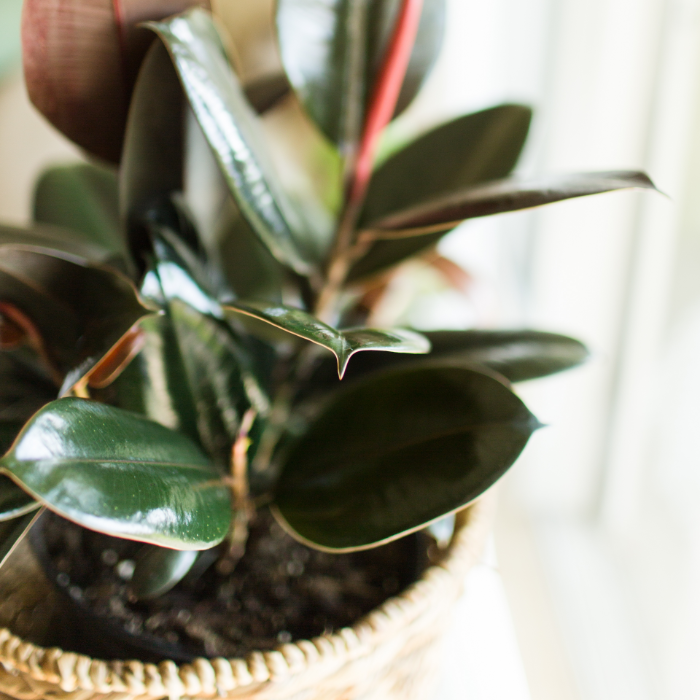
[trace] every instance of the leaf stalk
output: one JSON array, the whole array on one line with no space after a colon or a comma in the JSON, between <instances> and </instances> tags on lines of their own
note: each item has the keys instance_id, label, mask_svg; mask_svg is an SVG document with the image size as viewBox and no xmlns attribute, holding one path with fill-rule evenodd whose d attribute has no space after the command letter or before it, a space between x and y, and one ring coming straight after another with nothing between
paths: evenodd
<instances>
[{"instance_id":1,"label":"leaf stalk","mask_svg":"<svg viewBox=\"0 0 700 700\"><path fill-rule=\"evenodd\" d=\"M340 291L352 264L361 251L353 247L353 235L359 219L371 176L375 153L382 133L394 114L417 34L424 0L403 0L387 52L383 60L380 72L371 97L350 182L346 194L346 202L338 228L334 247L327 270L327 278L316 305L316 315L322 320L331 324L335 322Z\"/></svg>"},{"instance_id":2,"label":"leaf stalk","mask_svg":"<svg viewBox=\"0 0 700 700\"><path fill-rule=\"evenodd\" d=\"M254 512L250 499L248 477L248 460L247 453L251 443L249 433L257 416L257 411L253 408L249 408L243 416L236 440L233 445L231 456L231 485L234 516L229 542L229 547L226 557L231 570L244 554L249 532L248 525L253 516Z\"/></svg>"}]
</instances>

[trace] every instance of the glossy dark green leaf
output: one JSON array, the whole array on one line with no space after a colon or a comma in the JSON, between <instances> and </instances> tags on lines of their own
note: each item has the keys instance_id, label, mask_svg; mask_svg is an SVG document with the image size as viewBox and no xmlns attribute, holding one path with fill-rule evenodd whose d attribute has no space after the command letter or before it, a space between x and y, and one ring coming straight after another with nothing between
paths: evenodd
<instances>
[{"instance_id":1,"label":"glossy dark green leaf","mask_svg":"<svg viewBox=\"0 0 700 700\"><path fill-rule=\"evenodd\" d=\"M506 104L463 116L441 125L417 138L382 164L373 175L362 215L362 222L374 221L429 199L484 182L505 177L515 166L528 133L532 112L527 106Z\"/></svg>"},{"instance_id":2,"label":"glossy dark green leaf","mask_svg":"<svg viewBox=\"0 0 700 700\"><path fill-rule=\"evenodd\" d=\"M418 138L385 162L373 173L359 228L393 214L438 197L442 197L471 186L506 177L515 166L528 132L532 110L521 105L504 105L461 117L438 127ZM370 275L403 260L436 242L445 231L411 240L376 241L350 271L349 279L353 280Z\"/></svg>"},{"instance_id":3,"label":"glossy dark green leaf","mask_svg":"<svg viewBox=\"0 0 700 700\"><path fill-rule=\"evenodd\" d=\"M198 335L204 333L212 344L210 348L221 356L221 362L236 365L241 374L241 380L251 404L262 414L267 410L267 401L260 379L269 373L274 353L273 349L240 332L228 323L219 323L228 317L225 310L208 290L207 279L202 279L208 272L199 268L199 262L176 237L164 235L168 232L159 228L155 231L154 250L157 259L156 272L157 281L163 300L163 307L170 311L173 304L177 301L180 309L195 311L208 318L196 323L193 315L181 328L192 328L195 324L202 329ZM182 349L183 358L187 353L189 346L186 342ZM210 324L210 331L204 331L201 322ZM210 371L217 373L213 366ZM214 330L218 322L218 331ZM180 326L175 321L175 328Z\"/></svg>"},{"instance_id":4,"label":"glossy dark green leaf","mask_svg":"<svg viewBox=\"0 0 700 700\"><path fill-rule=\"evenodd\" d=\"M276 25L282 61L289 80L313 121L318 125L323 133L345 154L353 150L360 137L364 114L364 105L367 98L368 44L368 3L337 0L322 2L315 0L278 0L276 15Z\"/></svg>"},{"instance_id":5,"label":"glossy dark green leaf","mask_svg":"<svg viewBox=\"0 0 700 700\"><path fill-rule=\"evenodd\" d=\"M363 351L382 351L396 353L423 354L429 352L430 346L426 338L415 332L403 329L386 330L365 328L338 330L326 324L304 311L286 306L277 306L263 302L237 300L226 305L225 311L244 314L270 324L287 332L315 343L331 351L336 356L338 376L342 378L350 359L355 353Z\"/></svg>"},{"instance_id":6,"label":"glossy dark green leaf","mask_svg":"<svg viewBox=\"0 0 700 700\"><path fill-rule=\"evenodd\" d=\"M188 573L197 559L199 552L188 550L177 550L144 545L144 549L140 552L136 562L133 576L129 584L129 592L138 599L145 600L156 598L170 590Z\"/></svg>"},{"instance_id":7,"label":"glossy dark green leaf","mask_svg":"<svg viewBox=\"0 0 700 700\"><path fill-rule=\"evenodd\" d=\"M80 258L57 254L49 254L38 248L5 245L0 248L0 300L14 305L30 318L42 336L47 351L61 374L65 374L64 391L68 390L94 366L148 310L141 302L131 282L125 277L111 269L89 264Z\"/></svg>"},{"instance_id":8,"label":"glossy dark green leaf","mask_svg":"<svg viewBox=\"0 0 700 700\"><path fill-rule=\"evenodd\" d=\"M55 251L76 256L95 262L104 262L111 256L110 251L98 245L93 240L86 240L86 236L79 231L43 224L34 224L29 228L14 227L0 224L0 245L9 245L32 246L46 249L46 252Z\"/></svg>"},{"instance_id":9,"label":"glossy dark green leaf","mask_svg":"<svg viewBox=\"0 0 700 700\"><path fill-rule=\"evenodd\" d=\"M110 535L182 549L204 549L219 543L227 533L231 516L230 493L204 454L186 437L133 413L83 399L64 398L47 405L28 423L11 450L0 462L3 471L51 510L81 525Z\"/></svg>"},{"instance_id":10,"label":"glossy dark green leaf","mask_svg":"<svg viewBox=\"0 0 700 700\"><path fill-rule=\"evenodd\" d=\"M166 48L161 42L155 42L145 59L134 90L125 139L125 146L120 174L121 201L120 206L122 216L129 224L129 235L133 252L139 259L148 242L144 221L150 213L172 199L173 194L187 189L194 179L199 190L199 200L210 202L211 193L200 189L210 185L211 169L216 169L215 178L223 180L220 169L203 134L192 139L195 120L185 107L185 96L175 68ZM258 111L269 109L290 87L283 76L272 76L252 83L244 89ZM192 157L201 168L203 155L207 171L204 175L193 168ZM228 186L224 181L223 188L228 191Z\"/></svg>"},{"instance_id":11,"label":"glossy dark green leaf","mask_svg":"<svg viewBox=\"0 0 700 700\"><path fill-rule=\"evenodd\" d=\"M286 269L272 256L267 247L263 245L243 216L234 201L227 201L221 211L216 227L216 234L213 248L227 283L238 297L262 299L273 302L281 302Z\"/></svg>"},{"instance_id":12,"label":"glossy dark green leaf","mask_svg":"<svg viewBox=\"0 0 700 700\"><path fill-rule=\"evenodd\" d=\"M158 317L146 319L141 324L146 334L145 346L130 368L117 384L110 402L145 415L175 430L179 430L200 444L219 469L228 470L231 447L236 437L242 414L252 405L262 414L268 409L268 400L260 376L264 377L267 348L256 343L254 347L249 347L249 341L236 334L225 321L216 317L221 308L198 287L182 268L173 261L162 259L157 268L146 276L144 287L154 288L161 297L164 313Z\"/></svg>"},{"instance_id":13,"label":"glossy dark green leaf","mask_svg":"<svg viewBox=\"0 0 700 700\"><path fill-rule=\"evenodd\" d=\"M645 173L637 171L600 172L552 175L527 180L509 179L492 182L485 185L469 188L395 213L373 222L369 222L361 235L367 238L388 239L421 235L448 231L466 219L526 209L573 198L631 188L655 189L654 184Z\"/></svg>"},{"instance_id":14,"label":"glossy dark green leaf","mask_svg":"<svg viewBox=\"0 0 700 700\"><path fill-rule=\"evenodd\" d=\"M100 392L93 392L94 398L129 411L141 414L198 442L197 415L188 383L182 379L186 377L184 367L172 321L166 313L143 319L140 325L145 334L145 343L140 353L111 386Z\"/></svg>"},{"instance_id":15,"label":"glossy dark green leaf","mask_svg":"<svg viewBox=\"0 0 700 700\"><path fill-rule=\"evenodd\" d=\"M41 514L37 512L30 512L13 519L2 522L0 522L0 568L3 565L28 533Z\"/></svg>"},{"instance_id":16,"label":"glossy dark green leaf","mask_svg":"<svg viewBox=\"0 0 700 700\"><path fill-rule=\"evenodd\" d=\"M367 251L351 268L346 280L351 283L360 281L383 273L390 268L406 260L427 250L438 243L447 231L438 231L438 232L412 237L403 237L390 240L378 240L369 244Z\"/></svg>"},{"instance_id":17,"label":"glossy dark green leaf","mask_svg":"<svg viewBox=\"0 0 700 700\"><path fill-rule=\"evenodd\" d=\"M275 493L275 507L280 518L298 537L315 546L335 550L365 548L403 535L470 503L499 479L517 458L538 423L517 396L495 377L459 367L410 368L373 377L342 392L329 404L286 457Z\"/></svg>"},{"instance_id":18,"label":"glossy dark green leaf","mask_svg":"<svg viewBox=\"0 0 700 700\"><path fill-rule=\"evenodd\" d=\"M148 237L144 222L151 209L169 200L172 194L183 189L183 172L185 121L184 97L178 77L165 47L159 42L154 42L144 61L134 89L126 130L120 175L120 205L122 219L127 223L130 247L136 260L141 262L143 253L148 247Z\"/></svg>"},{"instance_id":19,"label":"glossy dark green leaf","mask_svg":"<svg viewBox=\"0 0 700 700\"><path fill-rule=\"evenodd\" d=\"M460 117L437 127L414 140L382 164L373 175L362 215L362 222L375 221L388 215L432 198L481 183L505 177L515 166L528 133L532 110L522 105L506 104Z\"/></svg>"},{"instance_id":20,"label":"glossy dark green leaf","mask_svg":"<svg viewBox=\"0 0 700 700\"><path fill-rule=\"evenodd\" d=\"M279 261L303 275L311 271L320 254L315 248L315 237L283 191L266 159L264 144L257 118L224 54L216 29L209 15L202 10L194 10L164 22L149 24L168 48L193 112L213 150L233 195L245 217L262 241Z\"/></svg>"},{"instance_id":21,"label":"glossy dark green leaf","mask_svg":"<svg viewBox=\"0 0 700 700\"><path fill-rule=\"evenodd\" d=\"M366 109L400 6L400 0L384 0L368 3L345 0L278 0L276 22L282 61L290 81L309 114L326 136L344 152L351 148L358 140ZM444 34L445 0L425 0L417 37L395 113L403 111L413 99L438 55Z\"/></svg>"},{"instance_id":22,"label":"glossy dark green leaf","mask_svg":"<svg viewBox=\"0 0 700 700\"><path fill-rule=\"evenodd\" d=\"M211 265L202 251L196 251L186 242L189 238L196 243L196 234L183 233L183 225L178 223L174 226L150 223L148 227L161 285L167 285L159 293L164 293L166 299L179 298L205 313L221 318L223 314L218 304L218 298L231 294L217 270Z\"/></svg>"},{"instance_id":23,"label":"glossy dark green leaf","mask_svg":"<svg viewBox=\"0 0 700 700\"><path fill-rule=\"evenodd\" d=\"M177 301L172 301L169 313L173 323L195 408L200 439L208 453L219 458L219 463L228 466L231 448L235 439L243 412L252 406L263 413L269 408L268 400L255 374L252 362L247 356L244 349L225 325Z\"/></svg>"},{"instance_id":24,"label":"glossy dark green leaf","mask_svg":"<svg viewBox=\"0 0 700 700\"><path fill-rule=\"evenodd\" d=\"M35 222L65 227L83 235L86 242L95 244L108 251L111 255L123 258L127 253L119 216L118 176L115 170L91 164L81 163L50 168L43 172L35 186L33 208Z\"/></svg>"},{"instance_id":25,"label":"glossy dark green leaf","mask_svg":"<svg viewBox=\"0 0 700 700\"><path fill-rule=\"evenodd\" d=\"M374 354L359 355L349 366L344 379L344 385L364 378L370 373L393 369L408 365L441 363L453 366L465 366L482 365L498 373L513 383L542 377L580 365L588 358L588 350L582 343L566 336L547 332L524 330L503 331L499 330L468 330L464 331L422 331L423 335L431 342L431 353L421 358L400 355ZM299 398L303 399L339 389L334 363L323 358L302 390Z\"/></svg>"},{"instance_id":26,"label":"glossy dark green leaf","mask_svg":"<svg viewBox=\"0 0 700 700\"><path fill-rule=\"evenodd\" d=\"M505 331L471 330L473 331L437 331L425 333L435 348L436 357L451 363L455 361L483 365L497 372L512 382L519 382L543 377L578 366L588 358L589 353L586 347L578 340L560 334L527 330Z\"/></svg>"}]
</instances>

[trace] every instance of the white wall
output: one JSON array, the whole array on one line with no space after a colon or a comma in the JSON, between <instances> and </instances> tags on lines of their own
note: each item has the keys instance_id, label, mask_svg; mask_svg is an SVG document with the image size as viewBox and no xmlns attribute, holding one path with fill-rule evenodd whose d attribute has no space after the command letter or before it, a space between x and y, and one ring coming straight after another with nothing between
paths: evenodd
<instances>
[{"instance_id":1,"label":"white wall","mask_svg":"<svg viewBox=\"0 0 700 700\"><path fill-rule=\"evenodd\" d=\"M31 195L36 177L48 163L72 161L81 158L78 150L45 121L29 104L19 68L0 81L0 218L4 223L27 224L30 220Z\"/></svg>"}]
</instances>

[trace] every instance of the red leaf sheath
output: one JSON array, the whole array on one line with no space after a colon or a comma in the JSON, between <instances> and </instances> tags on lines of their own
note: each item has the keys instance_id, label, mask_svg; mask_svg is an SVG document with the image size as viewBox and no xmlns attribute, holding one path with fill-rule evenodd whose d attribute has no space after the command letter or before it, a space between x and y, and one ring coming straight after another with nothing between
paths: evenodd
<instances>
[{"instance_id":1,"label":"red leaf sheath","mask_svg":"<svg viewBox=\"0 0 700 700\"><path fill-rule=\"evenodd\" d=\"M372 95L366 117L359 149L354 179L349 199L351 203L357 203L363 199L371 175L375 151L382 132L391 119L395 109L408 66L418 29L423 4L423 0L403 0L395 28Z\"/></svg>"}]
</instances>

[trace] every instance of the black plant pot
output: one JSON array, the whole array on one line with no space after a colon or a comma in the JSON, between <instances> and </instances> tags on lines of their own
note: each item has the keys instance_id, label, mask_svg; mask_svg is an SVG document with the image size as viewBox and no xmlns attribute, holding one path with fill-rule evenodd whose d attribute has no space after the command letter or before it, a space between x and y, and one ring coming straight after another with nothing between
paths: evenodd
<instances>
[{"instance_id":1,"label":"black plant pot","mask_svg":"<svg viewBox=\"0 0 700 700\"><path fill-rule=\"evenodd\" d=\"M46 534L48 528L56 526L65 521L50 512L45 512L30 532L29 539L33 550L50 583L56 588L65 613L64 617L71 623L61 630L61 637L57 644L64 648L93 657L107 660L116 659L138 659L145 662L157 663L168 658L178 663L186 663L205 655L201 646L192 645L182 641L170 642L145 631L130 632L118 621L97 612L81 597L74 594L74 589L57 568L49 552ZM398 577L399 589L405 588L408 584L417 579L428 564L427 551L432 539L423 533L416 533L403 539L406 556L400 571L392 570L392 574ZM124 540L114 540L118 543Z\"/></svg>"},{"instance_id":2,"label":"black plant pot","mask_svg":"<svg viewBox=\"0 0 700 700\"><path fill-rule=\"evenodd\" d=\"M157 663L168 658L178 663L186 663L203 654L201 649L191 648L181 642L171 643L146 632L133 633L128 631L117 621L97 613L83 600L72 595L70 585L62 585L60 573L49 554L44 531L58 517L46 511L29 533L30 544L49 581L55 588L64 608L64 618L70 621L70 626L61 631L60 647L105 660L120 659L138 659L145 662Z\"/></svg>"}]
</instances>

